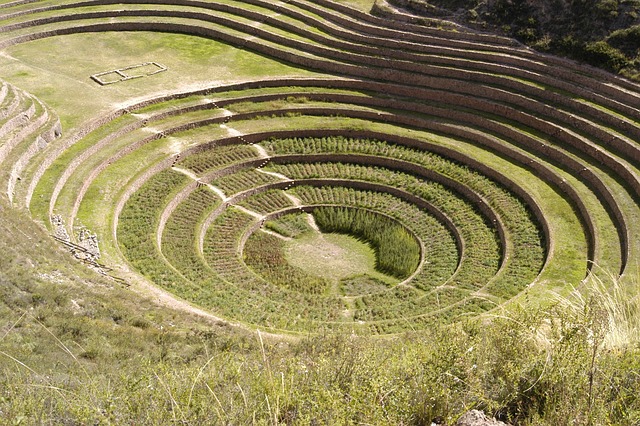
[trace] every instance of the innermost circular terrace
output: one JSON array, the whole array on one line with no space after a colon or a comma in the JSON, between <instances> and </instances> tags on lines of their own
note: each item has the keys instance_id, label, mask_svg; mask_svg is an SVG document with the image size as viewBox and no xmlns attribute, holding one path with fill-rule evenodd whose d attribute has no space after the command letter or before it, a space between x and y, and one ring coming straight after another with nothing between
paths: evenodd
<instances>
[{"instance_id":1,"label":"innermost circular terrace","mask_svg":"<svg viewBox=\"0 0 640 426\"><path fill-rule=\"evenodd\" d=\"M337 283L343 279L359 275L371 274L375 269L375 254L369 245L345 234L335 234L311 233L302 238L293 240L285 245L286 257L290 264L311 274Z\"/></svg>"}]
</instances>

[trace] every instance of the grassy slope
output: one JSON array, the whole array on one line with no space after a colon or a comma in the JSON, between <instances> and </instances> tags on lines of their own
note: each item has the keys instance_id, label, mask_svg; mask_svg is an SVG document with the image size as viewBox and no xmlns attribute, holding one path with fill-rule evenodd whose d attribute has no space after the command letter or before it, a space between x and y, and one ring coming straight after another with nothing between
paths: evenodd
<instances>
[{"instance_id":1,"label":"grassy slope","mask_svg":"<svg viewBox=\"0 0 640 426\"><path fill-rule=\"evenodd\" d=\"M18 45L6 50L0 58L0 72L4 79L40 98L60 116L64 130L71 129L101 111L111 110L118 105L138 99L156 96L168 90L184 91L217 84L267 76L306 76L310 73L226 44L203 38L176 34L141 32L126 34L114 32L96 34L80 34L48 38ZM89 78L93 74L142 63L155 60L169 69L153 76L105 86L100 86ZM83 51L88 45L93 53L89 56L79 56L76 52ZM73 57L73 61L59 59Z\"/></svg>"}]
</instances>

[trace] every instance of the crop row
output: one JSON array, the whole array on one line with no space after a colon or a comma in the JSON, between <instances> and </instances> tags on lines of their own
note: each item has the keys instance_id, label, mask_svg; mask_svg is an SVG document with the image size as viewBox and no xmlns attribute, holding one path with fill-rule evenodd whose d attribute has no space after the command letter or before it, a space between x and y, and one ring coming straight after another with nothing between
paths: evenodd
<instances>
[{"instance_id":1,"label":"crop row","mask_svg":"<svg viewBox=\"0 0 640 426\"><path fill-rule=\"evenodd\" d=\"M302 154L331 153L362 153L399 159L418 164L461 183L477 192L487 201L500 217L505 218L505 225L508 229L510 242L513 252L510 260L514 269L530 269L531 271L526 277L522 277L523 281L532 280L538 272L534 264L541 268L544 258L544 247L540 230L524 204L503 188L497 185L485 176L431 153L378 141L339 137L326 137L321 139L305 138L295 138L284 140L270 140L264 144L272 153ZM357 179L371 179L375 172L362 167L360 176L349 175ZM314 164L304 164L304 175L308 177L317 177L319 172L313 172ZM513 290L505 292L501 291L503 297L513 296ZM300 173L284 171L292 176L300 176ZM393 185L403 185L397 181ZM427 195L427 200L433 200ZM338 167L325 165L324 167ZM334 172L333 176L339 174Z\"/></svg>"},{"instance_id":2,"label":"crop row","mask_svg":"<svg viewBox=\"0 0 640 426\"><path fill-rule=\"evenodd\" d=\"M283 191L279 190L269 190L257 194L238 203L241 206L261 214L265 214L276 211L285 209L294 206L292 199L287 197Z\"/></svg>"},{"instance_id":3,"label":"crop row","mask_svg":"<svg viewBox=\"0 0 640 426\"><path fill-rule=\"evenodd\" d=\"M247 269L243 267L241 263L237 261L238 251L237 247L239 236L242 232L242 229L246 229L246 225L242 225L237 221L244 217L241 222L247 224L251 222L250 217L235 211L231 211L228 213L224 213L224 219L216 219L212 228L208 233L207 247L211 245L215 246L215 253L217 253L215 260L209 260L214 272L218 273L220 278L224 279L227 283L242 283L243 287L256 281L256 277L250 274ZM277 321L273 318L269 316L268 324L282 324L282 319ZM261 280L257 279L258 283L262 282L262 292L266 291L265 283ZM167 232L173 228L171 219L167 225ZM207 194L207 189L202 187L198 190L203 194ZM281 300L272 295L268 299ZM257 289L253 288L248 292L255 293ZM181 216L178 208L174 214ZM207 203L195 203L196 205L207 205ZM411 313L404 312L405 317ZM379 201L379 204L386 204ZM266 297L270 295L262 294ZM246 291L245 287L241 290ZM183 232L186 230L177 230ZM185 208L185 212L189 211Z\"/></svg>"},{"instance_id":4,"label":"crop row","mask_svg":"<svg viewBox=\"0 0 640 426\"><path fill-rule=\"evenodd\" d=\"M425 261L420 272L410 280L410 284L416 288L425 290L444 283L454 274L459 263L459 254L457 250L456 243L447 229L432 216L417 207L389 194L377 192L358 190L344 186L331 186L328 181L325 186L297 186L290 190L306 205L322 205L349 206L367 209L384 213L397 220L409 229L422 243Z\"/></svg>"}]
</instances>

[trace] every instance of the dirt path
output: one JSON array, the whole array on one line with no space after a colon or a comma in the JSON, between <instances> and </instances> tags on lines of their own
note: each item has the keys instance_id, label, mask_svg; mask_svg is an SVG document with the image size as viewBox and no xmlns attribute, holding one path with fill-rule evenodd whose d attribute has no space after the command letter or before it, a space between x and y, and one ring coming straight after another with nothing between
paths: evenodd
<instances>
[{"instance_id":1,"label":"dirt path","mask_svg":"<svg viewBox=\"0 0 640 426\"><path fill-rule=\"evenodd\" d=\"M277 177L285 181L292 181L292 179L282 174L275 172L268 171L261 169L256 169L258 172L276 177Z\"/></svg>"},{"instance_id":2,"label":"dirt path","mask_svg":"<svg viewBox=\"0 0 640 426\"><path fill-rule=\"evenodd\" d=\"M315 231L322 237L322 234L312 214L308 213L310 214L307 214L307 220L310 227ZM285 191L284 195L290 199L294 205L298 207L303 205L300 199L289 193Z\"/></svg>"},{"instance_id":3,"label":"dirt path","mask_svg":"<svg viewBox=\"0 0 640 426\"><path fill-rule=\"evenodd\" d=\"M209 189L215 193L221 198L223 202L230 200L223 191L219 188L215 186L208 183L200 182L205 185L209 188ZM195 181L201 182L195 174L189 170L173 166L173 170L174 170L183 174L189 177Z\"/></svg>"},{"instance_id":4,"label":"dirt path","mask_svg":"<svg viewBox=\"0 0 640 426\"><path fill-rule=\"evenodd\" d=\"M258 328L253 330L246 325L241 323L233 322L217 316L209 312L195 306L183 300L177 298L172 294L158 287L130 269L126 264L119 264L118 268L121 278L128 282L131 290L144 297L148 297L160 306L199 317L215 323L220 323L225 324L245 330L251 331L255 331L265 337L280 340L294 341L300 339L292 335L267 332L263 331Z\"/></svg>"}]
</instances>

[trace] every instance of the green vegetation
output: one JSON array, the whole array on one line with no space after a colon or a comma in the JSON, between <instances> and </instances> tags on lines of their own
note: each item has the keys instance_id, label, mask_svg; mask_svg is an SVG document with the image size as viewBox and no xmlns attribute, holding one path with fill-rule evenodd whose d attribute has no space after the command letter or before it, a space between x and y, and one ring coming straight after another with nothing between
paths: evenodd
<instances>
[{"instance_id":1,"label":"green vegetation","mask_svg":"<svg viewBox=\"0 0 640 426\"><path fill-rule=\"evenodd\" d=\"M327 234L315 231L300 236L285 243L286 249L286 257L290 264L297 266L311 274L326 278L333 283L342 282L356 276L365 276L391 283L398 281L375 270L375 253L368 244L360 241L346 234Z\"/></svg>"},{"instance_id":2,"label":"green vegetation","mask_svg":"<svg viewBox=\"0 0 640 426\"><path fill-rule=\"evenodd\" d=\"M290 214L284 215L276 219L270 220L265 222L265 228L273 231L288 238L294 238L304 233L312 230L309 224L307 214L301 213L297 214Z\"/></svg>"},{"instance_id":3,"label":"green vegetation","mask_svg":"<svg viewBox=\"0 0 640 426\"><path fill-rule=\"evenodd\" d=\"M640 0L388 0L481 28L477 32L434 18L381 19L367 14L374 0L204 1L79 2L75 0L2 1L0 24L0 424L252 424L261 425L354 424L451 425L472 407L517 426L640 425L640 228L640 90L635 83L577 63L542 54L488 30L515 37L544 52L559 52L633 78L637 78ZM90 75L151 60L168 66L163 73L101 86ZM380 0L372 10L389 13L392 7Z\"/></svg>"},{"instance_id":4,"label":"green vegetation","mask_svg":"<svg viewBox=\"0 0 640 426\"><path fill-rule=\"evenodd\" d=\"M0 66L3 77L36 95L54 109L63 119L63 128L69 130L89 119L97 113L132 98L163 93L169 86L173 87L178 80L180 88L198 87L211 82L212 78L219 82L230 82L242 77L251 78L262 76L309 75L308 71L298 69L211 39L186 35L155 32L140 32L130 33L114 31L100 33L99 38L92 34L77 34L32 41L9 48L8 53L18 61L1 61ZM151 77L131 80L124 84L101 86L91 83L87 78L92 74L148 61L158 61L168 67L168 71ZM92 54L81 59L76 53L86 50L89 45ZM75 57L74 65L58 59L64 57Z\"/></svg>"},{"instance_id":5,"label":"green vegetation","mask_svg":"<svg viewBox=\"0 0 640 426\"><path fill-rule=\"evenodd\" d=\"M340 280L340 291L346 296L356 296L365 294L378 293L384 290L388 287L388 284L382 280L372 277L369 275L358 275L349 277Z\"/></svg>"},{"instance_id":6,"label":"green vegetation","mask_svg":"<svg viewBox=\"0 0 640 426\"><path fill-rule=\"evenodd\" d=\"M468 0L451 1L447 0L390 0L389 3L409 8L418 13L457 20L462 23L476 28L487 29L518 39L526 44L542 51L567 56L637 80L640 75L640 58L637 51L640 22L640 4L636 1L600 0L560 1L544 0L533 2L521 0L492 0L488 1Z\"/></svg>"},{"instance_id":7,"label":"green vegetation","mask_svg":"<svg viewBox=\"0 0 640 426\"><path fill-rule=\"evenodd\" d=\"M288 288L298 292L313 294L322 294L328 292L331 285L330 281L320 276L306 273L303 269L290 264L286 257L282 242L279 238L268 234L258 232L253 234L245 246L244 253L244 259L245 263L266 279L274 284Z\"/></svg>"},{"instance_id":8,"label":"green vegetation","mask_svg":"<svg viewBox=\"0 0 640 426\"><path fill-rule=\"evenodd\" d=\"M338 137L321 138L293 138L265 142L266 148L276 153L291 154L338 153L363 154L396 159L413 163L448 177L463 184L489 200L504 220L513 241L512 269L486 287L489 294L505 298L511 297L521 289L523 284L532 280L539 271L534 265L541 267L544 257L543 241L538 226L524 204L503 188L480 174L435 154L392 144L387 142ZM481 216L473 205L448 188L404 173L394 173L379 167L329 163L313 163L309 164L289 164L271 168L294 179L309 178L346 178L384 183L407 190L434 204L451 218L463 235L469 249L466 255L467 261L456 277L457 286L479 286L495 274L500 254L495 231L482 222L489 221Z\"/></svg>"},{"instance_id":9,"label":"green vegetation","mask_svg":"<svg viewBox=\"0 0 640 426\"><path fill-rule=\"evenodd\" d=\"M369 211L355 209L335 207L319 207L312 212L320 230L327 233L337 232L352 235L370 244L376 253L376 270L402 279L407 277L413 273L419 264L421 252L420 247L414 236L409 233L403 226L394 220Z\"/></svg>"},{"instance_id":10,"label":"green vegetation","mask_svg":"<svg viewBox=\"0 0 640 426\"><path fill-rule=\"evenodd\" d=\"M337 187L314 187L300 186L292 190L305 204L316 205L336 204L370 210L389 215L407 227L422 241L429 241L425 246L425 256L426 261L418 275L414 277L411 284L421 290L430 290L448 281L456 271L460 255L457 250L456 243L452 234L432 216L416 207L389 194L376 192L355 190L351 188ZM417 306L411 306L412 311ZM406 317L409 313L402 314Z\"/></svg>"}]
</instances>

